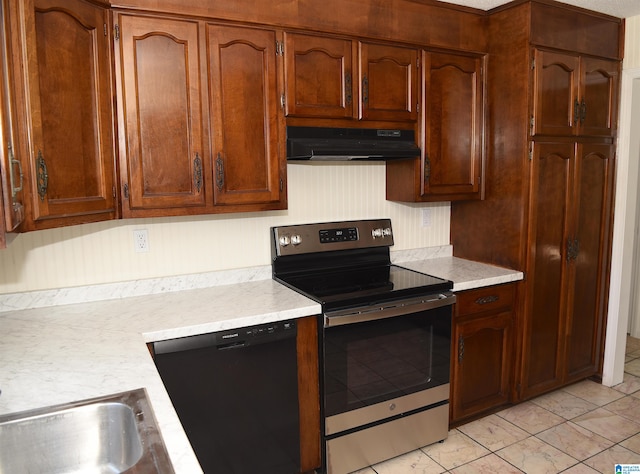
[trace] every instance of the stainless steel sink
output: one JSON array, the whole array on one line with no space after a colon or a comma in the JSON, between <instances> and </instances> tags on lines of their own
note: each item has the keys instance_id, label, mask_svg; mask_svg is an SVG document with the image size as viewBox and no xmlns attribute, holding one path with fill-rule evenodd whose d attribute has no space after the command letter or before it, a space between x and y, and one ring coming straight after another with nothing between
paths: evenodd
<instances>
[{"instance_id":1,"label":"stainless steel sink","mask_svg":"<svg viewBox=\"0 0 640 474\"><path fill-rule=\"evenodd\" d=\"M75 473L174 473L144 389L139 389L109 396L8 415L0 416L0 473L60 474Z\"/></svg>"}]
</instances>

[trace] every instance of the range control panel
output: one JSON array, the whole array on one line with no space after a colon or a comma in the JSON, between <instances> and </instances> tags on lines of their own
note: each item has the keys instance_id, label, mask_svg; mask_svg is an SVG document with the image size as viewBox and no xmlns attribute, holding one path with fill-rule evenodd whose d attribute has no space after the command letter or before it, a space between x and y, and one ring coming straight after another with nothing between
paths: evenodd
<instances>
[{"instance_id":1,"label":"range control panel","mask_svg":"<svg viewBox=\"0 0 640 474\"><path fill-rule=\"evenodd\" d=\"M377 219L375 220L349 221L274 227L272 229L272 252L274 256L297 255L317 252L390 246L394 243L390 219Z\"/></svg>"},{"instance_id":2,"label":"range control panel","mask_svg":"<svg viewBox=\"0 0 640 474\"><path fill-rule=\"evenodd\" d=\"M320 243L332 243L336 242L357 241L358 239L358 233L357 228L353 227L352 228L320 230L319 235Z\"/></svg>"}]
</instances>

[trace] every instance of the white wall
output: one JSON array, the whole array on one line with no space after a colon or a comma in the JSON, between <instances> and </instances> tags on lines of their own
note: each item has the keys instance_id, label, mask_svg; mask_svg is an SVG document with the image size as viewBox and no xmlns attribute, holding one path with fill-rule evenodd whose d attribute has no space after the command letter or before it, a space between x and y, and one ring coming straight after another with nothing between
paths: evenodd
<instances>
[{"instance_id":1,"label":"white wall","mask_svg":"<svg viewBox=\"0 0 640 474\"><path fill-rule=\"evenodd\" d=\"M319 222L336 220L391 217L395 235L394 251L449 244L450 203L420 204L391 203L385 200L385 164L374 163L288 164L288 186L289 208L285 211L226 215L123 220L26 233L18 236L8 249L0 251L0 294L124 281L246 267L270 264L269 227L289 223ZM148 229L150 248L149 253L134 253L132 230L142 228ZM422 227L422 208L430 208L431 227Z\"/></svg>"},{"instance_id":2,"label":"white wall","mask_svg":"<svg viewBox=\"0 0 640 474\"><path fill-rule=\"evenodd\" d=\"M635 233L637 211L638 181L638 130L633 129L637 124L640 88L638 84L640 77L640 16L627 19L625 35L625 56L623 66L617 164L616 197L614 217L614 226L609 305L603 373L603 384L610 386L622 382L624 371L624 358L629 315L632 304L632 296L638 289L633 285L634 261L636 252Z\"/></svg>"}]
</instances>

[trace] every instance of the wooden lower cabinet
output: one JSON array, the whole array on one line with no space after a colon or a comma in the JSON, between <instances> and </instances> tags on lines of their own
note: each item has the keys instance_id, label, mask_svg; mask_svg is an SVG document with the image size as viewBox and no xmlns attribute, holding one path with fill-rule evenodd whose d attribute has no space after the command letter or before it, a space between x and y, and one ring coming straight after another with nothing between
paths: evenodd
<instances>
[{"instance_id":1,"label":"wooden lower cabinet","mask_svg":"<svg viewBox=\"0 0 640 474\"><path fill-rule=\"evenodd\" d=\"M509 402L512 381L513 315L513 306L515 298L516 283L487 287L458 293L454 312L453 329L450 423L455 424Z\"/></svg>"},{"instance_id":2,"label":"wooden lower cabinet","mask_svg":"<svg viewBox=\"0 0 640 474\"><path fill-rule=\"evenodd\" d=\"M313 472L321 466L321 437L319 369L319 359L318 318L314 316L297 319L297 347L299 414L300 420L300 472Z\"/></svg>"}]
</instances>

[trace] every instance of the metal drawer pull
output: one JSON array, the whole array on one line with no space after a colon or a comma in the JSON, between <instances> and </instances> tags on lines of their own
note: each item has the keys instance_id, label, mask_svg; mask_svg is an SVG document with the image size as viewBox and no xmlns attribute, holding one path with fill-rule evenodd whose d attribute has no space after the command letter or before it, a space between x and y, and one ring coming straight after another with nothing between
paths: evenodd
<instances>
[{"instance_id":1,"label":"metal drawer pull","mask_svg":"<svg viewBox=\"0 0 640 474\"><path fill-rule=\"evenodd\" d=\"M44 201L47 192L48 186L48 173L46 164L42 154L41 150L38 150L38 155L36 161L37 187L37 191L41 201Z\"/></svg>"},{"instance_id":2,"label":"metal drawer pull","mask_svg":"<svg viewBox=\"0 0 640 474\"><path fill-rule=\"evenodd\" d=\"M197 193L200 193L202 187L203 181L203 175L202 160L197 152L196 152L193 165L194 169L194 185L196 189Z\"/></svg>"},{"instance_id":3,"label":"metal drawer pull","mask_svg":"<svg viewBox=\"0 0 640 474\"><path fill-rule=\"evenodd\" d=\"M8 152L10 165L10 169L9 173L11 189L12 197L14 201L18 192L22 191L23 187L23 180L24 176L23 174L22 165L20 161L15 159L15 158L11 144L8 144ZM18 169L19 177L19 185L15 187L15 182L14 178L13 167L17 165Z\"/></svg>"},{"instance_id":4,"label":"metal drawer pull","mask_svg":"<svg viewBox=\"0 0 640 474\"><path fill-rule=\"evenodd\" d=\"M220 152L218 152L216 162L215 160L216 174L216 183L218 190L222 192L224 187L224 162L222 156Z\"/></svg>"},{"instance_id":5,"label":"metal drawer pull","mask_svg":"<svg viewBox=\"0 0 640 474\"><path fill-rule=\"evenodd\" d=\"M481 297L476 299L474 303L481 305L497 302L499 300L499 296L497 295L488 295L490 296Z\"/></svg>"}]
</instances>

